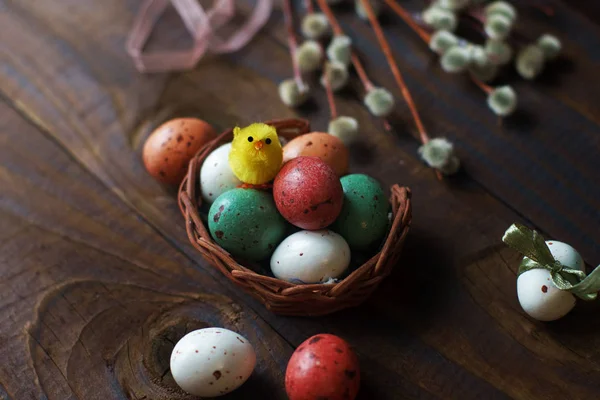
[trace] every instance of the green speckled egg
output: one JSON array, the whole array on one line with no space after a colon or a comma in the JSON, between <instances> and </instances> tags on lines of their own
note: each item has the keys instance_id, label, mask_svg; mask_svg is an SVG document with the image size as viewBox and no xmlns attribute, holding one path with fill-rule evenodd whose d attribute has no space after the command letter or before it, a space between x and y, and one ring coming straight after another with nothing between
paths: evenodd
<instances>
[{"instance_id":1,"label":"green speckled egg","mask_svg":"<svg viewBox=\"0 0 600 400\"><path fill-rule=\"evenodd\" d=\"M234 256L253 261L258 261L269 257L285 236L286 228L285 221L278 212L270 193L251 189L244 189L238 188L226 192L220 195L211 206L208 217L209 230L214 240L222 247Z\"/></svg>"},{"instance_id":2,"label":"green speckled egg","mask_svg":"<svg viewBox=\"0 0 600 400\"><path fill-rule=\"evenodd\" d=\"M352 174L341 178L344 195L344 199L341 213L330 229L336 232L345 238L351 249L362 250L368 249L381 241L388 231L388 214L389 204L382 187L375 179L363 174Z\"/></svg>"}]
</instances>

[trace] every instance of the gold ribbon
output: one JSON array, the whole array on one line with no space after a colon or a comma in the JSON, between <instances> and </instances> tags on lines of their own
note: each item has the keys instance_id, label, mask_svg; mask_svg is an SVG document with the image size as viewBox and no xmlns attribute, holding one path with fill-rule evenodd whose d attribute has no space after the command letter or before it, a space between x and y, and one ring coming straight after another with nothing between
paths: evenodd
<instances>
[{"instance_id":1,"label":"gold ribbon","mask_svg":"<svg viewBox=\"0 0 600 400\"><path fill-rule=\"evenodd\" d=\"M580 298L587 301L595 300L600 289L600 268L594 269L590 274L586 276L585 272L564 266L553 257L541 234L522 225L518 224L514 224L507 229L502 239L505 244L518 251L525 256L519 267L519 275L529 270L539 268L548 270L550 272L553 284L559 289L568 291Z\"/></svg>"}]
</instances>

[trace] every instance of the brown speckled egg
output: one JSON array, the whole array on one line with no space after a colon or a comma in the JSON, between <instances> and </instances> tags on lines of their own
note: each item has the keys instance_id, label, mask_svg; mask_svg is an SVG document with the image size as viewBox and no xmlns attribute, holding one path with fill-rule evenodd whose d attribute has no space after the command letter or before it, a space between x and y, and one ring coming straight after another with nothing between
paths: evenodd
<instances>
[{"instance_id":1,"label":"brown speckled egg","mask_svg":"<svg viewBox=\"0 0 600 400\"><path fill-rule=\"evenodd\" d=\"M194 118L177 118L166 122L153 131L144 144L143 153L143 162L148 172L157 180L163 183L177 185L182 181L187 171L188 163L196 152L204 145L216 137L216 132L212 126L202 120Z\"/></svg>"},{"instance_id":2,"label":"brown speckled egg","mask_svg":"<svg viewBox=\"0 0 600 400\"><path fill-rule=\"evenodd\" d=\"M349 161L349 154L348 150L342 141L338 138L327 133L318 132L314 132L299 136L292 140L283 147L283 163L300 156L307 156L318 157L330 166L335 172L340 177L348 173Z\"/></svg>"}]
</instances>

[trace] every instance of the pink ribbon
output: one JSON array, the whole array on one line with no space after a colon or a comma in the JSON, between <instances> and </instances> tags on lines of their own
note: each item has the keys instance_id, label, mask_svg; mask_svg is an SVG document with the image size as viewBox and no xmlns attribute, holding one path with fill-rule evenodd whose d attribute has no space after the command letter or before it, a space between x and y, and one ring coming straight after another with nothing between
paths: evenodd
<instances>
[{"instance_id":1,"label":"pink ribbon","mask_svg":"<svg viewBox=\"0 0 600 400\"><path fill-rule=\"evenodd\" d=\"M235 0L215 0L211 8L207 11L195 0L145 0L136 16L126 44L127 51L134 61L136 68L141 72L161 72L192 69L207 51L218 54L235 52L245 46L264 25L271 14L273 0L258 0L250 16L244 25L227 38L220 37L216 31L232 19L235 13ZM194 40L194 45L188 50L161 51L148 54L143 52L143 48L155 25L169 4L172 4L182 19L186 28Z\"/></svg>"}]
</instances>

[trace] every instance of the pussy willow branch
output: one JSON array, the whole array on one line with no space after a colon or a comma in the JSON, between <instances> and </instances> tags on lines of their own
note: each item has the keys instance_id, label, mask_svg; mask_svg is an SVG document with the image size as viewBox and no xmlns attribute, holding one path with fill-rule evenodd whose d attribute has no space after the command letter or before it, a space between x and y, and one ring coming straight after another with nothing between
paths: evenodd
<instances>
[{"instance_id":1,"label":"pussy willow branch","mask_svg":"<svg viewBox=\"0 0 600 400\"><path fill-rule=\"evenodd\" d=\"M337 110L334 95L329 76L326 72L326 68L324 68L322 76L323 81L327 96L327 99L330 112L330 117L333 121L333 119L337 118ZM306 10L307 15L314 13L314 8L312 0L304 0L304 7ZM320 43L320 47L323 54L325 54L325 51L322 45Z\"/></svg>"},{"instance_id":2,"label":"pussy willow branch","mask_svg":"<svg viewBox=\"0 0 600 400\"><path fill-rule=\"evenodd\" d=\"M481 90L487 94L489 94L494 90L493 87L490 86L486 84L482 81L476 78L475 76L471 75L470 76L473 81Z\"/></svg>"},{"instance_id":3,"label":"pussy willow branch","mask_svg":"<svg viewBox=\"0 0 600 400\"><path fill-rule=\"evenodd\" d=\"M336 118L337 118L337 110L335 102L334 94L332 89L331 84L329 77L329 75L324 71L323 75L323 79L326 92L327 96L328 103L330 111L330 119L332 120Z\"/></svg>"},{"instance_id":4,"label":"pussy willow branch","mask_svg":"<svg viewBox=\"0 0 600 400\"><path fill-rule=\"evenodd\" d=\"M428 45L431 40L431 34L419 25L409 13L395 0L384 0L387 5L408 25L413 31L419 35L424 42ZM488 86L475 76L470 74L470 77L473 82L486 93L490 93L483 88Z\"/></svg>"},{"instance_id":5,"label":"pussy willow branch","mask_svg":"<svg viewBox=\"0 0 600 400\"><path fill-rule=\"evenodd\" d=\"M428 136L417 109L411 94L405 82L392 53L388 42L379 23L372 7L368 0L361 0L379 44L386 58L395 80L401 91L402 95L408 106L412 115L419 134L420 140L425 145L429 140Z\"/></svg>"},{"instance_id":6,"label":"pussy willow branch","mask_svg":"<svg viewBox=\"0 0 600 400\"><path fill-rule=\"evenodd\" d=\"M354 67L361 81L366 92L368 92L373 89L374 85L368 77L364 68L357 54L352 50L351 56L351 60ZM344 31L343 31L331 9L325 0L316 0L320 8L325 15L328 21L331 26L334 33L337 36L345 35Z\"/></svg>"},{"instance_id":7,"label":"pussy willow branch","mask_svg":"<svg viewBox=\"0 0 600 400\"><path fill-rule=\"evenodd\" d=\"M299 66L298 61L296 56L297 50L297 43L293 23L293 12L291 4L291 0L283 0L283 8L285 20L285 24L287 29L287 35L288 43L290 54L292 61L294 78L300 90L302 90L305 86Z\"/></svg>"},{"instance_id":8,"label":"pussy willow branch","mask_svg":"<svg viewBox=\"0 0 600 400\"><path fill-rule=\"evenodd\" d=\"M304 4L307 14L311 14L314 13L314 7L312 1L313 0L304 0Z\"/></svg>"},{"instance_id":9,"label":"pussy willow branch","mask_svg":"<svg viewBox=\"0 0 600 400\"><path fill-rule=\"evenodd\" d=\"M371 25L374 31L380 46L385 56L394 77L408 106L411 113L419 134L419 138L422 144L426 144L430 140L421 119L411 94L405 82L392 53L391 49L369 0L360 0L366 12ZM442 175L439 170L435 170L438 179L442 181Z\"/></svg>"},{"instance_id":10,"label":"pussy willow branch","mask_svg":"<svg viewBox=\"0 0 600 400\"><path fill-rule=\"evenodd\" d=\"M367 93L374 89L374 85L368 76L356 52L352 50L351 55L351 62L364 88ZM317 4L328 20L329 24L331 25L334 35L339 36L345 35L334 14L326 1L327 0L316 0ZM385 117L383 123L385 130L390 131L393 129Z\"/></svg>"},{"instance_id":11,"label":"pussy willow branch","mask_svg":"<svg viewBox=\"0 0 600 400\"><path fill-rule=\"evenodd\" d=\"M471 12L461 15L460 19L465 21L469 23L474 30L485 37L487 36L484 29L485 19L484 15L480 12L471 11ZM516 44L524 46L530 43L532 41L519 32L515 30L511 34L511 38L513 38L515 43Z\"/></svg>"}]
</instances>

